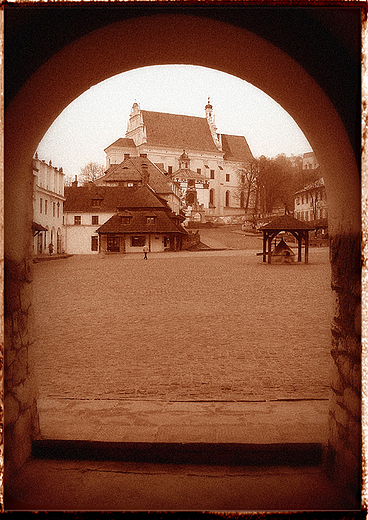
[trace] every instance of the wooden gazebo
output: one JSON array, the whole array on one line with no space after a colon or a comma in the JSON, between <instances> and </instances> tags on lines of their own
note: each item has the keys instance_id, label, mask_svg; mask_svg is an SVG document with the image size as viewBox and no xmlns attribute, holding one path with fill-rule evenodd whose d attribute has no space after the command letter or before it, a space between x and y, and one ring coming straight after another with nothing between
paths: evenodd
<instances>
[{"instance_id":1,"label":"wooden gazebo","mask_svg":"<svg viewBox=\"0 0 368 520\"><path fill-rule=\"evenodd\" d=\"M268 263L271 263L272 252L271 249L272 241L281 231L289 232L296 238L298 245L298 262L301 262L302 258L302 244L303 238L305 245L305 263L308 263L309 232L315 228L307 223L299 220L289 215L283 215L274 219L274 220L260 228L263 233L263 252L261 253L263 257L263 262L266 262L266 258L268 258Z\"/></svg>"}]
</instances>

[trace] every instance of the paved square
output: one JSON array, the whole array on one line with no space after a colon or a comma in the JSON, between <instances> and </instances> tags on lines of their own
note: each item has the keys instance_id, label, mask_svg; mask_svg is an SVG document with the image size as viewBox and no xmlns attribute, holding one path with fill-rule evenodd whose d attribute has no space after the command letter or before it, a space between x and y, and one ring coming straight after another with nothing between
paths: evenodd
<instances>
[{"instance_id":1,"label":"paved square","mask_svg":"<svg viewBox=\"0 0 368 520\"><path fill-rule=\"evenodd\" d=\"M328 372L330 361L330 324L332 312L328 250L324 248L310 251L310 264L284 265L266 265L253 251L239 250L167 253L150 254L148 262L139 254L111 256L79 256L35 265L34 301L36 317L34 359L40 397L84 399L140 399L175 401L254 401L267 399L319 399L328 397Z\"/></svg>"}]
</instances>

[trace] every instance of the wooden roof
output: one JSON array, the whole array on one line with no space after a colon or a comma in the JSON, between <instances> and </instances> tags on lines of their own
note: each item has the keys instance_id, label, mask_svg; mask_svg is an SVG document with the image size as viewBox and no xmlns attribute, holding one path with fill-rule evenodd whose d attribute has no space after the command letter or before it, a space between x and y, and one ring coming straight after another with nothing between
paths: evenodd
<instances>
[{"instance_id":1,"label":"wooden roof","mask_svg":"<svg viewBox=\"0 0 368 520\"><path fill-rule=\"evenodd\" d=\"M162 209L157 209L153 212L144 210L131 210L129 216L126 211L121 211L123 208L119 208L120 210L105 223L101 227L97 229L97 233L104 234L124 234L147 233L176 233L187 234L186 230L182 227L175 217ZM131 217L127 223L124 222L121 217L125 217L127 216ZM154 217L154 223L148 223L147 217Z\"/></svg>"},{"instance_id":2,"label":"wooden roof","mask_svg":"<svg viewBox=\"0 0 368 520\"><path fill-rule=\"evenodd\" d=\"M297 219L289 215L283 215L276 218L267 224L260 228L261 231L294 231L311 230L315 228L306 222Z\"/></svg>"}]
</instances>

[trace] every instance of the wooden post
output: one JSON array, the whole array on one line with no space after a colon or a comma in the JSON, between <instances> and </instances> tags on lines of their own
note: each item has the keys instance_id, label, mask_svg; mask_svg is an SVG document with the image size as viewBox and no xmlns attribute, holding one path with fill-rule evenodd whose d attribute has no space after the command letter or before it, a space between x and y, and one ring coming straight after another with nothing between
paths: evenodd
<instances>
[{"instance_id":1,"label":"wooden post","mask_svg":"<svg viewBox=\"0 0 368 520\"><path fill-rule=\"evenodd\" d=\"M263 262L266 262L266 256L267 248L266 250L267 242L267 232L265 231L263 231Z\"/></svg>"},{"instance_id":2,"label":"wooden post","mask_svg":"<svg viewBox=\"0 0 368 520\"><path fill-rule=\"evenodd\" d=\"M271 253L272 241L272 237L271 234L268 238L268 263L271 264Z\"/></svg>"},{"instance_id":3,"label":"wooden post","mask_svg":"<svg viewBox=\"0 0 368 520\"><path fill-rule=\"evenodd\" d=\"M307 265L308 261L309 245L309 234L308 230L306 231L305 232L305 262Z\"/></svg>"},{"instance_id":4,"label":"wooden post","mask_svg":"<svg viewBox=\"0 0 368 520\"><path fill-rule=\"evenodd\" d=\"M298 235L298 262L301 262L302 258L301 259L302 240L302 232L299 232Z\"/></svg>"}]
</instances>

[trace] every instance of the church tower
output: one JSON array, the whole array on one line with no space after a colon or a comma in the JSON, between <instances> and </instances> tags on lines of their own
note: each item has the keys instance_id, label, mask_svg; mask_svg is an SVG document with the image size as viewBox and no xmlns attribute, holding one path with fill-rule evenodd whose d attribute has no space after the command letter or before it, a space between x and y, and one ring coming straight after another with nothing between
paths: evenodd
<instances>
[{"instance_id":1,"label":"church tower","mask_svg":"<svg viewBox=\"0 0 368 520\"><path fill-rule=\"evenodd\" d=\"M134 102L131 110L126 133L126 138L133 139L136 146L140 146L142 144L147 142L146 128L144 124L143 117L140 106L137 102Z\"/></svg>"},{"instance_id":2,"label":"church tower","mask_svg":"<svg viewBox=\"0 0 368 520\"><path fill-rule=\"evenodd\" d=\"M222 147L221 138L220 134L217 133L217 129L215 123L215 118L213 110L213 106L210 103L210 99L208 96L208 102L205 108L206 117L211 133L215 146L221 151L222 151Z\"/></svg>"}]
</instances>

